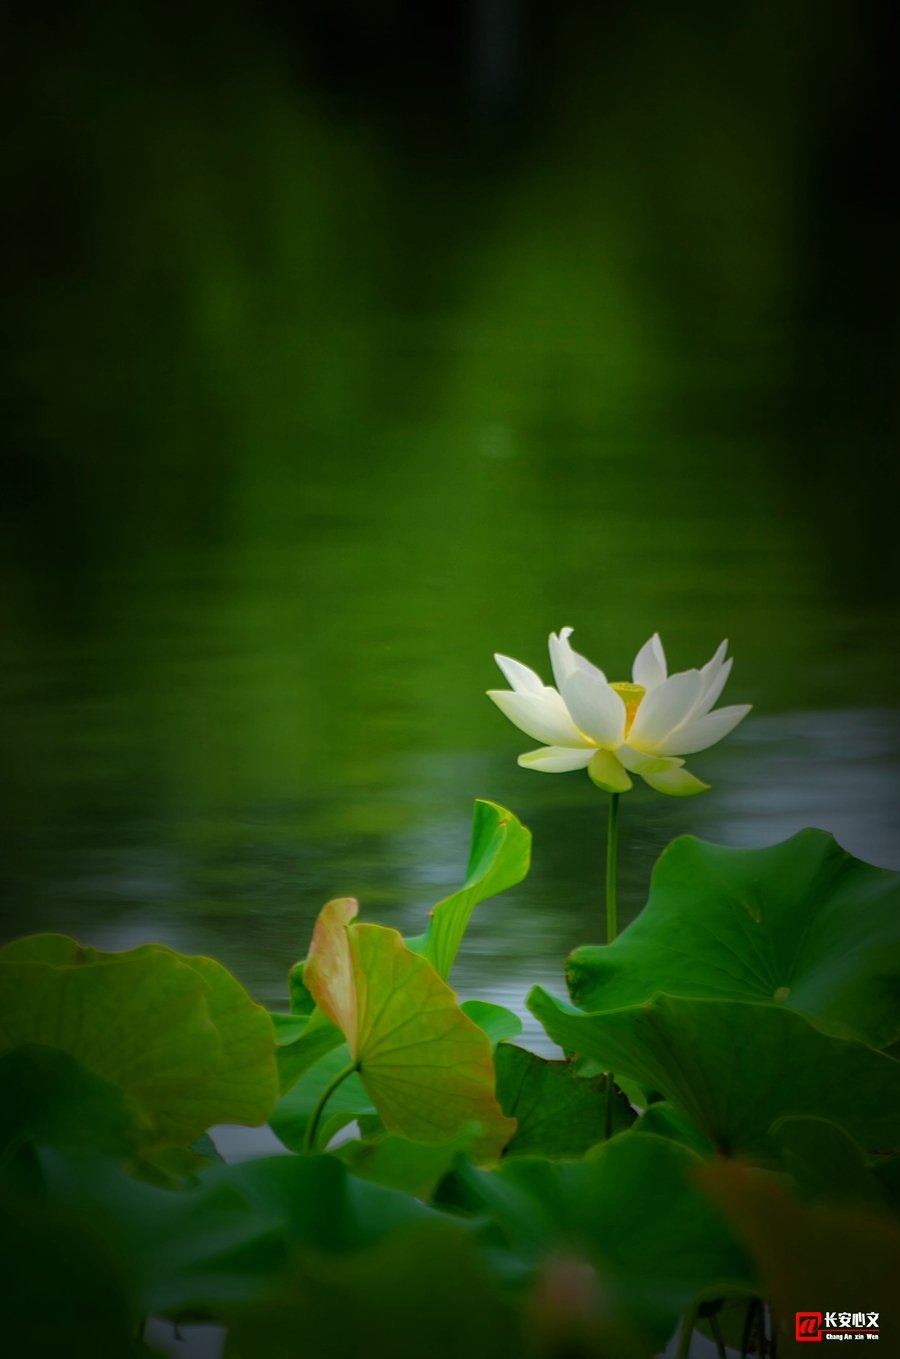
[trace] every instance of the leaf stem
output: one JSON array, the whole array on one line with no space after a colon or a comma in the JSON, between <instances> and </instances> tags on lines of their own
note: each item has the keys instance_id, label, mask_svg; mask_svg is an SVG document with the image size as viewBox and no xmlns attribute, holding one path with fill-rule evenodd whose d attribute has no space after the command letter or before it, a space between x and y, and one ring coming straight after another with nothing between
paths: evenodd
<instances>
[{"instance_id":1,"label":"leaf stem","mask_svg":"<svg viewBox=\"0 0 900 1359\"><path fill-rule=\"evenodd\" d=\"M316 1133L323 1112L331 1096L344 1080L358 1070L358 1064L355 1060L337 1074L324 1089L315 1106L311 1115L305 1131L303 1143L303 1151L308 1152L314 1150Z\"/></svg>"},{"instance_id":2,"label":"leaf stem","mask_svg":"<svg viewBox=\"0 0 900 1359\"><path fill-rule=\"evenodd\" d=\"M612 943L617 936L617 914L616 889L617 852L618 817L620 794L613 792L610 796L607 836L606 871L606 910L607 944Z\"/></svg>"},{"instance_id":3,"label":"leaf stem","mask_svg":"<svg viewBox=\"0 0 900 1359\"><path fill-rule=\"evenodd\" d=\"M607 945L615 939L617 931L616 877L617 865L617 850L619 793L611 793L609 806L607 836L605 893L606 907ZM613 1133L613 1121L615 1094L614 1072L607 1072L607 1082L604 1127L604 1140L609 1140Z\"/></svg>"},{"instance_id":4,"label":"leaf stem","mask_svg":"<svg viewBox=\"0 0 900 1359\"><path fill-rule=\"evenodd\" d=\"M742 1336L741 1347L741 1359L747 1359L747 1355L752 1337L753 1325L755 1319L758 1302L757 1297L751 1297L748 1303Z\"/></svg>"},{"instance_id":5,"label":"leaf stem","mask_svg":"<svg viewBox=\"0 0 900 1359\"><path fill-rule=\"evenodd\" d=\"M691 1341L700 1304L696 1304L684 1314L677 1353L677 1359L688 1359Z\"/></svg>"},{"instance_id":6,"label":"leaf stem","mask_svg":"<svg viewBox=\"0 0 900 1359\"><path fill-rule=\"evenodd\" d=\"M727 1359L726 1349L723 1335L718 1315L712 1313L709 1317L709 1322L713 1337L717 1350L718 1359Z\"/></svg>"}]
</instances>

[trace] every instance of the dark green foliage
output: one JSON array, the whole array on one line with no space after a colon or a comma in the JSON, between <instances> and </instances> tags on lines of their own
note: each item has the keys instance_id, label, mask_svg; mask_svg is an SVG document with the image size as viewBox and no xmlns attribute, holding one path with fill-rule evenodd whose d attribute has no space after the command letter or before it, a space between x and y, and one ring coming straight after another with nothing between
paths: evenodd
<instances>
[{"instance_id":1,"label":"dark green foliage","mask_svg":"<svg viewBox=\"0 0 900 1359\"><path fill-rule=\"evenodd\" d=\"M695 1153L667 1138L627 1133L599 1145L584 1160L555 1163L538 1157L506 1159L496 1171L482 1171L462 1162L442 1188L440 1200L473 1215L487 1215L496 1222L510 1251L537 1271L547 1259L569 1252L589 1263L603 1282L606 1298L630 1335L644 1333L651 1354L664 1345L684 1307L702 1290L718 1287L751 1291L755 1286L754 1269L721 1214L694 1184L694 1172L702 1163Z\"/></svg>"},{"instance_id":2,"label":"dark green foliage","mask_svg":"<svg viewBox=\"0 0 900 1359\"><path fill-rule=\"evenodd\" d=\"M88 1214L73 1212L57 1205L23 1199L7 1190L0 1193L0 1312L3 1328L3 1351L11 1356L26 1356L30 1359L123 1359L144 1353L138 1335L140 1309L133 1263L104 1223L95 1223Z\"/></svg>"},{"instance_id":3,"label":"dark green foliage","mask_svg":"<svg viewBox=\"0 0 900 1359\"><path fill-rule=\"evenodd\" d=\"M646 1109L635 1125L634 1132L648 1132L663 1136L682 1143L705 1158L714 1155L714 1148L708 1138L693 1125L687 1117L672 1105L665 1101L657 1101Z\"/></svg>"},{"instance_id":4,"label":"dark green foliage","mask_svg":"<svg viewBox=\"0 0 900 1359\"><path fill-rule=\"evenodd\" d=\"M865 1156L857 1143L838 1125L826 1119L802 1117L788 1117L776 1122L772 1130L773 1138L781 1144L783 1162L801 1196L811 1203L859 1206L876 1211L885 1206L885 1195L880 1183L867 1166Z\"/></svg>"},{"instance_id":5,"label":"dark green foliage","mask_svg":"<svg viewBox=\"0 0 900 1359\"><path fill-rule=\"evenodd\" d=\"M790 1115L832 1117L870 1152L891 1152L900 1144L900 1063L860 1042L830 1037L816 1030L799 1015L781 1007L701 1000L682 1000L663 995L649 1003L629 1009L586 1015L535 987L527 1002L554 1041L660 1090L725 1155L749 1155L778 1164L779 1155L769 1129L778 1118Z\"/></svg>"},{"instance_id":6,"label":"dark green foliage","mask_svg":"<svg viewBox=\"0 0 900 1359\"><path fill-rule=\"evenodd\" d=\"M574 1074L570 1062L550 1061L509 1043L503 1043L496 1048L497 1097L505 1114L516 1118L519 1126L504 1152L504 1156L539 1155L551 1158L580 1157L604 1137L607 1090L606 1076L582 1077ZM614 1102L614 1132L628 1129L635 1120L634 1112L624 1095L617 1091Z\"/></svg>"},{"instance_id":7,"label":"dark green foliage","mask_svg":"<svg viewBox=\"0 0 900 1359\"><path fill-rule=\"evenodd\" d=\"M273 1296L241 1312L230 1329L225 1359L294 1359L300 1352L309 1359L345 1359L360 1354L382 1359L514 1359L523 1352L523 1324L520 1310L489 1278L473 1237L458 1224L446 1220L401 1227L378 1249L338 1258L304 1257Z\"/></svg>"},{"instance_id":8,"label":"dark green foliage","mask_svg":"<svg viewBox=\"0 0 900 1359\"><path fill-rule=\"evenodd\" d=\"M387 1134L373 1141L352 1140L342 1143L335 1153L357 1177L401 1190L422 1199L430 1198L438 1182L445 1176L459 1156L469 1153L477 1136L477 1124L445 1144L425 1144L414 1142L394 1134Z\"/></svg>"},{"instance_id":9,"label":"dark green foliage","mask_svg":"<svg viewBox=\"0 0 900 1359\"><path fill-rule=\"evenodd\" d=\"M0 1090L3 1094L0 1110L0 1157L9 1156L22 1143L33 1142L65 1148L90 1148L103 1152L125 1155L133 1149L134 1117L120 1087L98 1075L66 1052L45 1045L25 1044L0 1058Z\"/></svg>"}]
</instances>

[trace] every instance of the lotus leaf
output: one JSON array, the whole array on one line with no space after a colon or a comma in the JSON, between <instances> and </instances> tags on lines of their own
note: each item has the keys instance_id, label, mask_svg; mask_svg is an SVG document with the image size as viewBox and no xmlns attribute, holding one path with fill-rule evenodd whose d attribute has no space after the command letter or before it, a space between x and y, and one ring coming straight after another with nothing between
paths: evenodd
<instances>
[{"instance_id":1,"label":"lotus leaf","mask_svg":"<svg viewBox=\"0 0 900 1359\"><path fill-rule=\"evenodd\" d=\"M211 1168L200 1175L201 1185L238 1192L261 1220L280 1219L294 1245L319 1252L338 1253L357 1251L372 1245L399 1226L441 1220L435 1210L399 1190L366 1181L348 1173L347 1168L336 1155L311 1154L304 1156L277 1156L249 1160L232 1166Z\"/></svg>"},{"instance_id":2,"label":"lotus leaf","mask_svg":"<svg viewBox=\"0 0 900 1359\"><path fill-rule=\"evenodd\" d=\"M772 1134L781 1146L785 1169L789 1172L798 1191L805 1200L834 1205L855 1204L876 1210L885 1207L885 1197L879 1182L867 1167L864 1155L857 1143L839 1126L827 1119L807 1117L786 1117L773 1124Z\"/></svg>"},{"instance_id":3,"label":"lotus leaf","mask_svg":"<svg viewBox=\"0 0 900 1359\"><path fill-rule=\"evenodd\" d=\"M598 1275L598 1290L629 1329L645 1335L644 1354L652 1355L666 1344L683 1309L701 1295L754 1291L756 1278L748 1257L720 1212L712 1212L693 1180L704 1162L689 1149L665 1138L628 1132L598 1145L585 1160L553 1163L542 1158L505 1158L496 1170L484 1171L461 1163L440 1196L473 1213L490 1216L499 1225L512 1251L537 1270L545 1260L568 1255L588 1261Z\"/></svg>"},{"instance_id":4,"label":"lotus leaf","mask_svg":"<svg viewBox=\"0 0 900 1359\"><path fill-rule=\"evenodd\" d=\"M63 936L46 935L20 940L0 951L0 1055L24 1044L41 1044L67 1052L96 1074L120 1087L134 1112L136 1134L143 1144L164 1143L186 1146L216 1122L262 1123L267 1119L277 1094L274 1032L269 1017L220 964L210 959L184 957L161 945L146 945L124 953L105 953L81 947Z\"/></svg>"},{"instance_id":5,"label":"lotus leaf","mask_svg":"<svg viewBox=\"0 0 900 1359\"><path fill-rule=\"evenodd\" d=\"M298 1016L272 1016L279 1044L276 1055L279 1084L279 1093L283 1096L292 1088L298 1079L324 1056L345 1042L341 1030L326 1017L322 1011L315 1009L308 1017Z\"/></svg>"},{"instance_id":6,"label":"lotus leaf","mask_svg":"<svg viewBox=\"0 0 900 1359\"><path fill-rule=\"evenodd\" d=\"M115 1155L126 1156L133 1150L135 1139L135 1113L118 1085L106 1080L59 1048L27 1043L0 1058L0 1161L28 1141L66 1148L88 1147Z\"/></svg>"},{"instance_id":7,"label":"lotus leaf","mask_svg":"<svg viewBox=\"0 0 900 1359\"><path fill-rule=\"evenodd\" d=\"M405 942L409 949L428 958L441 978L448 976L472 911L479 902L520 882L526 875L530 866L531 834L512 813L491 802L476 799L469 858L463 887L437 904L432 910L425 933Z\"/></svg>"},{"instance_id":8,"label":"lotus leaf","mask_svg":"<svg viewBox=\"0 0 900 1359\"><path fill-rule=\"evenodd\" d=\"M309 1359L344 1359L358 1355L373 1359L519 1359L522 1352L522 1317L488 1277L475 1240L461 1223L438 1219L403 1227L373 1248L350 1257L305 1256L274 1297L243 1310L230 1324L225 1359L294 1359L300 1352Z\"/></svg>"},{"instance_id":9,"label":"lotus leaf","mask_svg":"<svg viewBox=\"0 0 900 1359\"><path fill-rule=\"evenodd\" d=\"M74 1220L90 1222L117 1245L122 1259L130 1263L136 1297L144 1311L175 1313L207 1307L215 1313L268 1291L289 1262L291 1247L348 1254L372 1245L401 1225L441 1219L435 1211L406 1194L348 1175L346 1168L335 1156L273 1156L204 1170L190 1189L174 1192L135 1180L106 1158L39 1148L38 1163L42 1180L40 1199L47 1199Z\"/></svg>"},{"instance_id":10,"label":"lotus leaf","mask_svg":"<svg viewBox=\"0 0 900 1359\"><path fill-rule=\"evenodd\" d=\"M887 1153L900 1143L900 1063L858 1042L824 1035L797 1014L783 1007L673 998L663 995L647 1004L608 1013L587 1015L535 986L526 1001L552 1039L568 1050L582 1052L610 1068L659 1089L721 1152L758 1158L765 1164L780 1164L780 1153L769 1132L774 1121L789 1115L825 1116L842 1125L867 1151Z\"/></svg>"},{"instance_id":11,"label":"lotus leaf","mask_svg":"<svg viewBox=\"0 0 900 1359\"><path fill-rule=\"evenodd\" d=\"M566 962L571 1001L586 1011L614 1010L643 1004L659 992L685 998L762 1002L794 1010L836 1037L857 1037L880 1049L900 1037L900 873L873 867L850 856L825 832L809 828L770 848L749 849L718 846L685 835L670 844L654 866L647 906L610 946L578 948Z\"/></svg>"},{"instance_id":12,"label":"lotus leaf","mask_svg":"<svg viewBox=\"0 0 900 1359\"><path fill-rule=\"evenodd\" d=\"M606 1110L606 1076L584 1078L573 1073L571 1063L564 1061L551 1061L506 1042L495 1051L497 1079L497 1097L505 1114L517 1120L517 1130L504 1152L504 1156L535 1155L553 1158L581 1156L604 1137ZM635 1115L626 1098L617 1091L614 1103L614 1132L624 1131L635 1121Z\"/></svg>"},{"instance_id":13,"label":"lotus leaf","mask_svg":"<svg viewBox=\"0 0 900 1359\"><path fill-rule=\"evenodd\" d=\"M298 1153L303 1150L305 1133L310 1118L323 1092L338 1073L345 1069L350 1061L349 1050L341 1035L341 1045L321 1058L302 1075L285 1095L279 1099L269 1120L270 1126L286 1147ZM330 1119L320 1131L317 1143L321 1147L326 1131L330 1139L343 1123L348 1123L360 1115L375 1115L375 1109L372 1100L355 1073L343 1081L329 1099L327 1110Z\"/></svg>"},{"instance_id":14,"label":"lotus leaf","mask_svg":"<svg viewBox=\"0 0 900 1359\"><path fill-rule=\"evenodd\" d=\"M346 1141L334 1152L348 1167L354 1176L403 1191L421 1199L428 1199L439 1181L448 1172L458 1156L467 1153L479 1134L477 1124L474 1129L465 1131L458 1137L441 1144L415 1143L390 1133L373 1142Z\"/></svg>"},{"instance_id":15,"label":"lotus leaf","mask_svg":"<svg viewBox=\"0 0 900 1359\"><path fill-rule=\"evenodd\" d=\"M438 904L431 913L426 933L404 942L411 951L429 958L440 975L446 980L473 908L478 902L519 882L529 870L531 835L511 813L493 803L478 800L475 805L469 860L464 887ZM307 1027L279 1022L280 1017L272 1016L280 1032L278 1057L279 1093L286 1094L297 1079L326 1052L341 1042L340 1034L316 1010L315 1001L305 981L305 958L289 970L291 1017L308 1020ZM488 1002L472 1001L461 1007L496 1043L521 1032L521 1022L509 1011Z\"/></svg>"},{"instance_id":16,"label":"lotus leaf","mask_svg":"<svg viewBox=\"0 0 900 1359\"><path fill-rule=\"evenodd\" d=\"M257 1206L242 1188L235 1167L215 1167L221 1176L177 1192L136 1180L106 1158L38 1148L38 1159L46 1196L80 1220L89 1221L117 1246L131 1268L143 1312L162 1313L209 1307L259 1295L287 1265L289 1236L284 1213L271 1204Z\"/></svg>"},{"instance_id":17,"label":"lotus leaf","mask_svg":"<svg viewBox=\"0 0 900 1359\"><path fill-rule=\"evenodd\" d=\"M350 924L359 908L352 899L339 899L324 906L317 920L303 978L321 1010L342 1030L362 1082L387 1130L422 1143L444 1142L460 1133L471 1122L481 1123L482 1134L472 1147L473 1158L480 1160L495 1158L515 1130L515 1121L504 1117L494 1095L494 1073L490 1038L459 1009L453 993L425 957L409 952L397 931L370 924Z\"/></svg>"},{"instance_id":18,"label":"lotus leaf","mask_svg":"<svg viewBox=\"0 0 900 1359\"><path fill-rule=\"evenodd\" d=\"M708 1138L695 1127L685 1115L672 1105L665 1101L658 1101L649 1106L634 1125L634 1132L639 1133L648 1132L668 1137L689 1147L705 1158L711 1157L714 1153L714 1149Z\"/></svg>"},{"instance_id":19,"label":"lotus leaf","mask_svg":"<svg viewBox=\"0 0 900 1359\"><path fill-rule=\"evenodd\" d=\"M13 1359L60 1359L135 1359L148 1353L136 1335L140 1310L136 1282L116 1243L85 1216L73 1214L56 1205L4 1195L0 1197L0 1304L3 1320L3 1351Z\"/></svg>"},{"instance_id":20,"label":"lotus leaf","mask_svg":"<svg viewBox=\"0 0 900 1359\"><path fill-rule=\"evenodd\" d=\"M522 1031L522 1022L516 1014L505 1007L482 1000L473 999L463 1002L460 1006L461 1011L487 1034L495 1050L499 1043L519 1036Z\"/></svg>"}]
</instances>

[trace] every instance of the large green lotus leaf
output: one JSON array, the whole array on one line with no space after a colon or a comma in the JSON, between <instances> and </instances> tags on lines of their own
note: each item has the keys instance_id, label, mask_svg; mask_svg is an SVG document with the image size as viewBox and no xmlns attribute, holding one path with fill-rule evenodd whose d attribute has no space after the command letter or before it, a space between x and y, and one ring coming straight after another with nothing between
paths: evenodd
<instances>
[{"instance_id":1,"label":"large green lotus leaf","mask_svg":"<svg viewBox=\"0 0 900 1359\"><path fill-rule=\"evenodd\" d=\"M494 1159L515 1130L515 1122L504 1116L495 1098L492 1050L490 1038L459 1009L454 994L425 957L409 952L397 931L370 924L349 924L358 909L355 900L339 899L324 906L317 920L303 977L320 1010L342 1029L362 1082L387 1130L418 1143L447 1142L473 1122L481 1124L482 1134L471 1148L476 1160Z\"/></svg>"},{"instance_id":2,"label":"large green lotus leaf","mask_svg":"<svg viewBox=\"0 0 900 1359\"><path fill-rule=\"evenodd\" d=\"M501 1229L512 1250L536 1270L547 1260L576 1256L589 1261L599 1276L596 1290L610 1308L646 1339L645 1354L654 1354L666 1344L682 1311L698 1297L755 1290L756 1280L749 1259L725 1221L693 1183L703 1160L687 1148L665 1138L627 1132L595 1147L586 1159L554 1163L540 1158L505 1158L495 1171L480 1171L461 1162L452 1174L461 1189L457 1200L472 1213L490 1216Z\"/></svg>"},{"instance_id":3,"label":"large green lotus leaf","mask_svg":"<svg viewBox=\"0 0 900 1359\"><path fill-rule=\"evenodd\" d=\"M263 1123L273 1107L277 1093L274 1031L269 1016L219 963L203 957L184 957L161 945L147 945L119 954L83 948L63 936L45 935L19 940L0 951L0 1053L27 1042L48 1045L70 1053L97 1074L119 1085L146 1129L145 1140L187 1145L215 1122Z\"/></svg>"},{"instance_id":4,"label":"large green lotus leaf","mask_svg":"<svg viewBox=\"0 0 900 1359\"><path fill-rule=\"evenodd\" d=\"M0 948L0 962L41 962L52 966L63 967L87 961L87 954L96 955L96 950L85 950L68 936L47 933L21 937L10 942Z\"/></svg>"},{"instance_id":5,"label":"large green lotus leaf","mask_svg":"<svg viewBox=\"0 0 900 1359\"><path fill-rule=\"evenodd\" d=\"M888 1152L900 1145L900 1063L857 1041L835 1038L818 1031L802 1017L783 1007L661 997L632 1009L587 1015L535 986L526 1002L555 1042L661 1091L723 1153L758 1158L764 1163L779 1163L779 1152L768 1131L776 1120L792 1115L826 1117L842 1125L868 1153Z\"/></svg>"},{"instance_id":6,"label":"large green lotus leaf","mask_svg":"<svg viewBox=\"0 0 900 1359\"><path fill-rule=\"evenodd\" d=\"M469 858L463 887L437 904L431 912L425 933L405 941L409 949L428 958L441 978L448 976L474 906L481 901L518 883L527 875L530 864L531 834L511 812L491 802L477 799L475 803Z\"/></svg>"},{"instance_id":7,"label":"large green lotus leaf","mask_svg":"<svg viewBox=\"0 0 900 1359\"><path fill-rule=\"evenodd\" d=\"M103 1157L63 1154L42 1147L38 1153L42 1184L40 1199L65 1212L66 1220L90 1223L92 1232L110 1244L132 1274L138 1310L177 1315L200 1309L223 1315L232 1312L235 1304L268 1292L287 1265L291 1245L321 1252L357 1252L404 1225L440 1219L436 1213L409 1195L355 1178L333 1156L271 1157L203 1172L194 1188L176 1193L138 1182ZM28 1201L29 1219L38 1210Z\"/></svg>"},{"instance_id":8,"label":"large green lotus leaf","mask_svg":"<svg viewBox=\"0 0 900 1359\"><path fill-rule=\"evenodd\" d=\"M606 1112L606 1076L586 1078L574 1074L570 1062L547 1060L512 1044L503 1043L496 1049L497 1097L505 1114L517 1120L517 1130L505 1149L504 1156L534 1155L552 1158L579 1157L604 1137ZM614 1132L625 1131L635 1121L635 1114L625 1097L616 1091L613 1113Z\"/></svg>"},{"instance_id":9,"label":"large green lotus leaf","mask_svg":"<svg viewBox=\"0 0 900 1359\"><path fill-rule=\"evenodd\" d=\"M131 1265L143 1311L174 1314L204 1308L217 1313L239 1301L266 1293L287 1265L291 1250L299 1247L320 1252L353 1253L373 1244L401 1225L437 1219L435 1211L408 1195L354 1177L333 1155L275 1156L204 1170L190 1189L174 1192L139 1182L102 1157L59 1153L42 1147L37 1152L43 1187L40 1197L89 1222L116 1244Z\"/></svg>"},{"instance_id":10,"label":"large green lotus leaf","mask_svg":"<svg viewBox=\"0 0 900 1359\"><path fill-rule=\"evenodd\" d=\"M397 1189L421 1199L430 1198L437 1184L451 1168L458 1156L469 1151L478 1134L477 1127L445 1143L439 1144L421 1144L390 1133L372 1142L353 1140L342 1143L333 1153L345 1163L354 1175L371 1182Z\"/></svg>"},{"instance_id":11,"label":"large green lotus leaf","mask_svg":"<svg viewBox=\"0 0 900 1359\"><path fill-rule=\"evenodd\" d=\"M572 1228L590 1242L603 1271L619 1281L622 1303L635 1326L650 1331L659 1347L674 1329L673 1294L680 1294L681 1310L699 1295L716 1296L737 1291L752 1292L757 1286L756 1274L740 1241L719 1212L705 1213L694 1180L700 1159L688 1149L648 1134L642 1139L628 1134L597 1146L583 1162L561 1162L558 1175Z\"/></svg>"},{"instance_id":12,"label":"large green lotus leaf","mask_svg":"<svg viewBox=\"0 0 900 1359\"><path fill-rule=\"evenodd\" d=\"M159 944L148 944L132 950L130 955L82 950L102 961L110 962L125 956L138 956L163 951L194 969L208 983L207 1007L221 1040L221 1054L215 1073L196 1093L199 1118L207 1118L214 1108L213 1122L259 1125L266 1122L278 1095L278 1073L276 1063L276 1037L270 1015L263 1007L254 1002L236 978L219 961L200 955L182 955Z\"/></svg>"},{"instance_id":13,"label":"large green lotus leaf","mask_svg":"<svg viewBox=\"0 0 900 1359\"><path fill-rule=\"evenodd\" d=\"M347 1044L341 1041L340 1046L330 1051L310 1067L277 1102L269 1121L270 1126L283 1143L294 1152L302 1153L307 1125L320 1097L328 1085L351 1061ZM338 1127L332 1121L339 1113L347 1124L360 1115L374 1115L376 1111L371 1098L363 1086L357 1074L353 1074L341 1083L328 1101L327 1112L329 1123L322 1130L332 1136Z\"/></svg>"},{"instance_id":14,"label":"large green lotus leaf","mask_svg":"<svg viewBox=\"0 0 900 1359\"><path fill-rule=\"evenodd\" d=\"M216 1118L198 1118L196 1091L214 1078L221 1058L221 1039L209 1016L207 983L194 969L163 952L104 963L59 968L38 962L0 962L0 1053L31 1043L55 1047L69 1053L98 1075L119 1086L138 1113L138 1122L148 1128L146 1140L189 1145Z\"/></svg>"},{"instance_id":15,"label":"large green lotus leaf","mask_svg":"<svg viewBox=\"0 0 900 1359\"><path fill-rule=\"evenodd\" d=\"M242 1310L230 1321L224 1359L354 1359L520 1359L525 1351L521 1313L488 1278L476 1241L461 1223L441 1219L405 1226L374 1247L350 1256L303 1256L292 1275L273 1297Z\"/></svg>"},{"instance_id":16,"label":"large green lotus leaf","mask_svg":"<svg viewBox=\"0 0 900 1359\"><path fill-rule=\"evenodd\" d=\"M647 907L610 946L578 948L566 962L571 1001L586 1011L614 1010L647 1002L658 992L688 998L767 1002L798 1011L827 1032L842 1037L858 1037L879 1049L900 1038L900 874L867 865L841 850L830 834L810 828L773 847L758 849L729 848L682 836L667 847L654 868Z\"/></svg>"},{"instance_id":17,"label":"large green lotus leaf","mask_svg":"<svg viewBox=\"0 0 900 1359\"><path fill-rule=\"evenodd\" d=\"M219 962L203 956L186 956L182 959L202 976L210 988L207 1001L211 1018L221 1037L221 1055L215 1074L197 1094L197 1116L202 1122L215 1109L212 1121L257 1125L266 1123L278 1095L278 1074L276 1064L276 1042L273 1027L267 1011L253 1001L240 983Z\"/></svg>"},{"instance_id":18,"label":"large green lotus leaf","mask_svg":"<svg viewBox=\"0 0 900 1359\"><path fill-rule=\"evenodd\" d=\"M91 1223L129 1260L143 1313L179 1313L260 1295L287 1265L291 1238L284 1213L273 1204L258 1206L240 1186L225 1179L175 1192L136 1180L107 1158L38 1148L38 1161L43 1183L42 1198Z\"/></svg>"},{"instance_id":19,"label":"large green lotus leaf","mask_svg":"<svg viewBox=\"0 0 900 1359\"><path fill-rule=\"evenodd\" d=\"M91 1148L114 1155L128 1156L135 1143L135 1109L128 1104L120 1087L98 1075L67 1053L53 1047L27 1044L0 1057L0 1161L27 1141L67 1148Z\"/></svg>"}]
</instances>

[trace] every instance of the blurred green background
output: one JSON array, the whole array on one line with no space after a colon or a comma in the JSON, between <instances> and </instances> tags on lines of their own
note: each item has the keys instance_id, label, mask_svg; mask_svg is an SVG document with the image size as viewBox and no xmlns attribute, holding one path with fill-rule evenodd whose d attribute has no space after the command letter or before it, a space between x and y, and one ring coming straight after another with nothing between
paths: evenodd
<instances>
[{"instance_id":1,"label":"blurred green background","mask_svg":"<svg viewBox=\"0 0 900 1359\"><path fill-rule=\"evenodd\" d=\"M674 669L702 664L726 635L736 662L725 700L756 705L734 736L689 764L714 790L684 801L637 789L622 804L623 916L640 909L653 859L670 836L689 830L732 844L769 844L805 824L825 825L855 854L899 868L896 189L890 169L888 51L880 7L850 0L636 0L615 4L494 0L376 3L57 2L3 7L2 642L3 933L57 928L114 948L153 938L221 956L267 1004L284 1005L286 966L304 953L314 914L330 895L358 894L364 916L409 930L462 877L473 797L506 803L535 831L534 871L525 885L480 908L453 978L462 993L518 1002L532 980L558 988L565 951L600 937L604 798L581 773L551 777L517 769L515 755L533 746L483 696L499 679L490 655L502 650L548 673L546 634L564 625L611 678L627 678L634 651L658 628Z\"/></svg>"}]
</instances>

